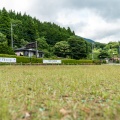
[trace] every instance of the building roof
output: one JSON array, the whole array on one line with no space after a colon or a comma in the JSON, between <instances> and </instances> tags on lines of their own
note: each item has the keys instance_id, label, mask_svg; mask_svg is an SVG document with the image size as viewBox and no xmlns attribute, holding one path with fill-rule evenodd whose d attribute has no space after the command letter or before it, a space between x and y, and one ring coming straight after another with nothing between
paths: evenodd
<instances>
[{"instance_id":1,"label":"building roof","mask_svg":"<svg viewBox=\"0 0 120 120\"><path fill-rule=\"evenodd\" d=\"M36 52L36 49L28 49L24 47L20 48L18 48L14 50L15 52L22 51L27 51ZM44 53L42 51L38 51L40 53Z\"/></svg>"}]
</instances>

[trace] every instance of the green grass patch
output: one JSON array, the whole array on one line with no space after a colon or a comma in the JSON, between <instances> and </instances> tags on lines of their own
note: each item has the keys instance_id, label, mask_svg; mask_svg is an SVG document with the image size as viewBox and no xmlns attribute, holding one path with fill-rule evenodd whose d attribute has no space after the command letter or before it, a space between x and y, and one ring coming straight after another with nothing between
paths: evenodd
<instances>
[{"instance_id":1,"label":"green grass patch","mask_svg":"<svg viewBox=\"0 0 120 120\"><path fill-rule=\"evenodd\" d=\"M82 65L78 66L74 65L70 66L71 65L63 66L65 65L59 66L61 65L51 66L53 65L45 66L5 66L0 66L0 98L2 98L0 101L0 120L20 120L24 119L35 120L88 120L86 119L95 120L119 120L120 118L120 66L110 66L106 65L94 66L88 65L84 66Z\"/></svg>"}]
</instances>

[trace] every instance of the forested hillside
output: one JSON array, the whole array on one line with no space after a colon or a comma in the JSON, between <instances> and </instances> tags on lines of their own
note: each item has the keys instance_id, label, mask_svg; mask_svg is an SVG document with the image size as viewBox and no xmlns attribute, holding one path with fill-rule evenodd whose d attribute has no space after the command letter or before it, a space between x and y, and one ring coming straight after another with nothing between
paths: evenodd
<instances>
[{"instance_id":1,"label":"forested hillside","mask_svg":"<svg viewBox=\"0 0 120 120\"><path fill-rule=\"evenodd\" d=\"M50 58L51 57L74 58L72 59L91 59L91 54L94 50L94 54L96 58L99 58L100 54L103 53L107 53L107 56L104 57L107 57L112 56L113 51L117 56L118 54L118 43L108 44L97 43L88 39L77 36L75 34L68 26L68 28L62 27L54 23L48 22L42 22L36 18L31 17L31 16L26 14L17 13L14 11L7 11L4 7L0 12L0 54L14 54L14 50L17 48L23 47L24 46L28 43L37 41L38 45L38 50L40 50L44 52L45 56L46 57ZM13 39L13 46L12 48L11 40L11 36ZM93 45L94 42L94 47Z\"/></svg>"},{"instance_id":2,"label":"forested hillside","mask_svg":"<svg viewBox=\"0 0 120 120\"><path fill-rule=\"evenodd\" d=\"M12 52L11 43L11 33L12 31L13 43L13 48L15 49L23 46L30 42L38 41L38 49L44 51L45 55L45 57L57 56L60 57L70 57L79 59L80 58L86 58L90 48L87 42L82 38L78 38L75 34L69 27L67 28L61 27L55 24L56 23L44 22L39 22L41 21L36 18L33 18L30 16L26 14L17 13L14 11L6 11L6 10L4 7L0 12L0 46L1 48L0 53L15 54ZM6 49L9 49L7 52ZM3 47L3 45L5 46L7 47ZM74 44L74 45L72 44L73 42Z\"/></svg>"},{"instance_id":3,"label":"forested hillside","mask_svg":"<svg viewBox=\"0 0 120 120\"><path fill-rule=\"evenodd\" d=\"M59 26L53 23L45 22L43 23L36 19L37 18L32 18L31 16L24 14L25 15L21 15L21 13L15 13L15 11L11 11L7 12L4 7L4 9L0 11L0 32L6 35L7 39L10 39L10 34L11 23L12 23L14 35L14 41L15 45L19 47L25 41L29 42L34 41L38 38L45 37L46 40L48 44L53 45L57 42L69 38L69 36L75 35L73 31L68 27L66 30L66 28L62 28Z\"/></svg>"}]
</instances>

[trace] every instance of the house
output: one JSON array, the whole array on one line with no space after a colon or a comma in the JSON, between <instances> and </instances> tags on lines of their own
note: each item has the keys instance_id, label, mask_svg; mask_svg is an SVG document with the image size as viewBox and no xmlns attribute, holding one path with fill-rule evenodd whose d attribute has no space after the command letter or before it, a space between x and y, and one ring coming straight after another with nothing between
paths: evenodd
<instances>
[{"instance_id":1,"label":"house","mask_svg":"<svg viewBox=\"0 0 120 120\"><path fill-rule=\"evenodd\" d=\"M37 49L37 52L36 49L24 47L21 48L19 48L14 50L16 55L19 56L26 56L31 57L36 56L36 52L37 53L37 58L41 58L45 55L44 54L42 51L38 51Z\"/></svg>"}]
</instances>

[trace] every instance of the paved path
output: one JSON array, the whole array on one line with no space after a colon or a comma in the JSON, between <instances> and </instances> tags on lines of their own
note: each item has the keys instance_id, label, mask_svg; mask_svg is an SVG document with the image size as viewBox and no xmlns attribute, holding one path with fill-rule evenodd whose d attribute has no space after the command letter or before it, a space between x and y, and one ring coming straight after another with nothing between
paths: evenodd
<instances>
[{"instance_id":1,"label":"paved path","mask_svg":"<svg viewBox=\"0 0 120 120\"><path fill-rule=\"evenodd\" d=\"M120 65L120 63L107 63L109 64L105 64L108 65Z\"/></svg>"}]
</instances>

